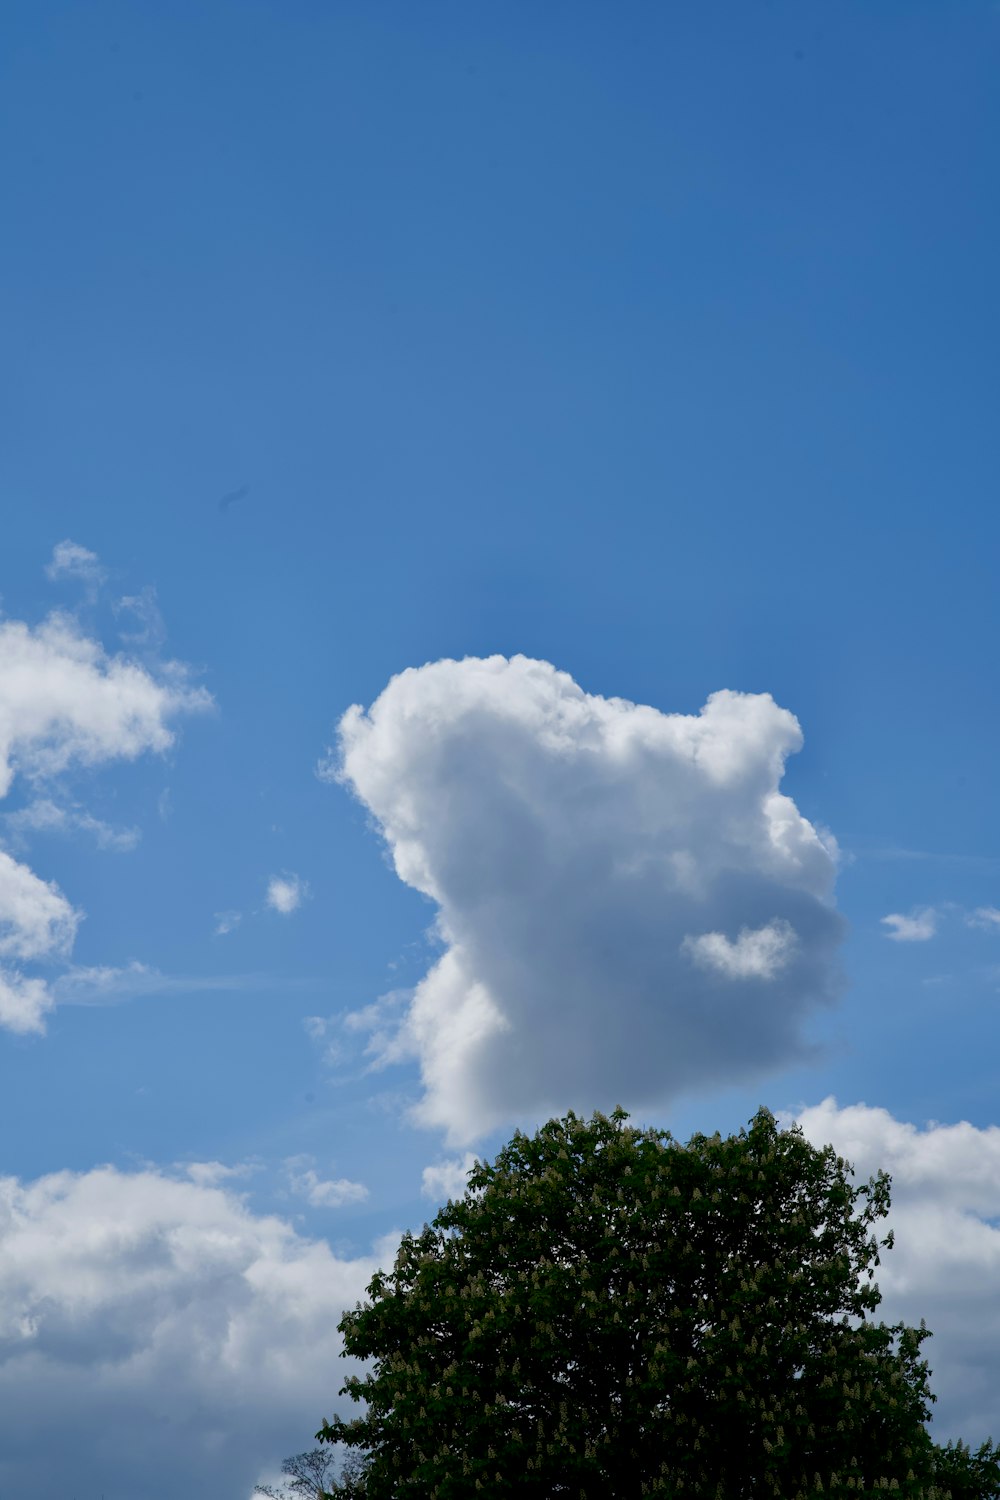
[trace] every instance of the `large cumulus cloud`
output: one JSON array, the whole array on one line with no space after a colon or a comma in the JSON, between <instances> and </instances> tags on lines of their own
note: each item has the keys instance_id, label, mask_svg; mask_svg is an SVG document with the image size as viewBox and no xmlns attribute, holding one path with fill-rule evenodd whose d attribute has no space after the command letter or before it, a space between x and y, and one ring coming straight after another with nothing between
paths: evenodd
<instances>
[{"instance_id":1,"label":"large cumulus cloud","mask_svg":"<svg viewBox=\"0 0 1000 1500\"><path fill-rule=\"evenodd\" d=\"M680 1092L757 1076L819 1054L800 1034L807 1013L834 1000L840 986L836 956L843 925L832 904L837 853L779 789L786 757L803 744L798 721L768 695L716 691L696 716L585 693L567 674L540 660L496 657L433 663L395 676L367 713L357 705L344 714L327 772L349 785L378 821L400 878L434 901L444 953L417 988L399 1028L377 1039L381 1061L417 1056L425 1089L414 1119L446 1131L450 1145L462 1145L508 1120L555 1110L665 1101Z\"/></svg>"},{"instance_id":2,"label":"large cumulus cloud","mask_svg":"<svg viewBox=\"0 0 1000 1500\"><path fill-rule=\"evenodd\" d=\"M335 1394L357 1363L341 1358L337 1321L361 1298L377 1266L391 1264L400 1235L389 1234L364 1257L338 1259L325 1241L308 1240L279 1218L253 1215L241 1196L213 1183L224 1171L210 1163L184 1179L153 1170L126 1173L107 1166L83 1173L59 1172L28 1183L0 1177L0 1493L54 1500L69 1493L118 1500L246 1500L256 1479L276 1467L282 1456L309 1446L322 1418L350 1406Z\"/></svg>"}]
</instances>

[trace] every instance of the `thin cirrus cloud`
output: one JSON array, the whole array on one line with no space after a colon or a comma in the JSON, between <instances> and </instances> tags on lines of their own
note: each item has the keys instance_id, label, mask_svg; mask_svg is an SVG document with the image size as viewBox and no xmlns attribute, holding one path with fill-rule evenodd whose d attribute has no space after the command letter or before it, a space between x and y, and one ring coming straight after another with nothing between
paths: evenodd
<instances>
[{"instance_id":1,"label":"thin cirrus cloud","mask_svg":"<svg viewBox=\"0 0 1000 1500\"><path fill-rule=\"evenodd\" d=\"M837 956L845 925L832 904L838 852L831 836L819 833L780 789L785 759L803 744L799 722L767 694L715 692L696 716L589 694L546 661L497 657L438 662L395 676L367 712L356 704L340 720L337 745L319 771L349 787L376 819L400 878L435 902L442 953L394 1018L384 1005L368 1006L347 1023L368 1028L373 1068L415 1057L420 1067L424 1094L410 1113L415 1124L445 1130L449 1145L464 1146L501 1124L554 1109L664 1102L685 1091L756 1078L823 1053L801 1037L801 1024L812 1010L835 1003L842 983Z\"/></svg>"},{"instance_id":2,"label":"thin cirrus cloud","mask_svg":"<svg viewBox=\"0 0 1000 1500\"><path fill-rule=\"evenodd\" d=\"M122 966L70 966L50 982L51 1004L99 1007L113 1006L129 1001L166 995L248 992L274 987L274 975L263 973L207 974L166 974L154 967L134 960ZM285 976L281 981L283 989L312 988L312 980Z\"/></svg>"},{"instance_id":3,"label":"thin cirrus cloud","mask_svg":"<svg viewBox=\"0 0 1000 1500\"><path fill-rule=\"evenodd\" d=\"M921 942L930 940L937 934L937 912L932 908L917 908L909 914L892 913L882 918L881 923L891 929L884 935L895 942Z\"/></svg>"},{"instance_id":4,"label":"thin cirrus cloud","mask_svg":"<svg viewBox=\"0 0 1000 1500\"><path fill-rule=\"evenodd\" d=\"M208 708L213 700L204 689L192 687L180 663L163 663L158 673L119 654L111 656L67 613L53 612L36 627L17 620L0 621L0 800L8 795L17 779L36 789L78 767L92 767L118 759L131 760L146 752L163 752L175 742L172 722L178 715ZM23 974L19 962L49 963L69 956L80 914L56 886L0 848L0 1025L17 1032L42 1032L55 994L44 976ZM112 847L124 837L74 805L66 809L43 794L13 814L13 837L22 839L30 831L66 831L80 827ZM79 577L96 583L103 575L95 554L69 541L58 544L47 570L50 577Z\"/></svg>"}]
</instances>

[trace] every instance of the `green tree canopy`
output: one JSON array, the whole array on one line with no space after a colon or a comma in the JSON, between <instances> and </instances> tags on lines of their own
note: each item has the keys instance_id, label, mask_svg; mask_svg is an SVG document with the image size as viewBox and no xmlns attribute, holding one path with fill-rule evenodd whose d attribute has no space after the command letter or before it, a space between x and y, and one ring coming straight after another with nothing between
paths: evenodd
<instances>
[{"instance_id":1,"label":"green tree canopy","mask_svg":"<svg viewBox=\"0 0 1000 1500\"><path fill-rule=\"evenodd\" d=\"M888 1487L909 1500L933 1500L954 1489L954 1500L1000 1494L1000 1472L988 1443L978 1452L936 1448L928 1434L928 1366L918 1355L928 1330L872 1323L870 1315L881 1299L873 1268L893 1240L867 1235L872 1222L888 1213L890 1178L883 1172L855 1190L846 1177L853 1169L827 1145L821 1152L762 1108L738 1137L694 1135L685 1149L668 1132L630 1128L625 1110L552 1120L530 1138L518 1131L493 1164L476 1163L464 1198L450 1202L418 1236L404 1235L392 1272L373 1276L367 1301L341 1319L346 1354L375 1362L370 1375L348 1379L340 1392L366 1404L365 1416L325 1423L317 1439L345 1444L364 1454L364 1493L371 1500L459 1500L478 1495L612 1500L643 1495L713 1500L839 1496Z\"/></svg>"}]
</instances>

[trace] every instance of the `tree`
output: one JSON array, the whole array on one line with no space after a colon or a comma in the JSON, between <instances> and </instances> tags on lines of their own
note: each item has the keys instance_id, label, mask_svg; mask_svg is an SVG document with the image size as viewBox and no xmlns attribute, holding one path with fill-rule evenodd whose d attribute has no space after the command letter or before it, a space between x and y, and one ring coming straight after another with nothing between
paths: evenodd
<instances>
[{"instance_id":1,"label":"tree","mask_svg":"<svg viewBox=\"0 0 1000 1500\"><path fill-rule=\"evenodd\" d=\"M552 1119L532 1138L517 1132L492 1165L476 1162L464 1198L450 1202L418 1236L404 1235L392 1273L378 1272L367 1287L370 1301L343 1316L344 1354L375 1361L370 1375L348 1379L340 1392L367 1404L366 1416L325 1422L316 1439L363 1451L368 1500L458 1500L482 1495L611 1500L648 1494L679 1500L792 1500L817 1493L837 1497L889 1486L904 1500L978 1500L1000 1493L989 1444L973 1459L965 1449L936 1449L926 1429L928 1365L918 1355L928 1330L872 1323L868 1316L881 1300L873 1269L894 1240L866 1236L871 1223L888 1212L890 1178L883 1172L855 1190L845 1176L854 1170L827 1145L821 1152L762 1108L737 1137L694 1135L685 1149L667 1131L637 1130L617 1108L610 1117Z\"/></svg>"},{"instance_id":2,"label":"tree","mask_svg":"<svg viewBox=\"0 0 1000 1500\"><path fill-rule=\"evenodd\" d=\"M362 1460L357 1454L351 1454L344 1463L338 1478L335 1455L328 1449L321 1447L283 1460L281 1472L286 1478L280 1489L260 1484L255 1485L254 1493L275 1500L331 1500L338 1495L350 1500L363 1493L360 1487Z\"/></svg>"},{"instance_id":3,"label":"tree","mask_svg":"<svg viewBox=\"0 0 1000 1500\"><path fill-rule=\"evenodd\" d=\"M937 1485L950 1495L952 1500L991 1500L1000 1494L1000 1447L994 1447L991 1442L983 1443L976 1454L972 1454L970 1448L959 1440L954 1446L950 1442L943 1448L936 1448L934 1455L934 1474Z\"/></svg>"}]
</instances>

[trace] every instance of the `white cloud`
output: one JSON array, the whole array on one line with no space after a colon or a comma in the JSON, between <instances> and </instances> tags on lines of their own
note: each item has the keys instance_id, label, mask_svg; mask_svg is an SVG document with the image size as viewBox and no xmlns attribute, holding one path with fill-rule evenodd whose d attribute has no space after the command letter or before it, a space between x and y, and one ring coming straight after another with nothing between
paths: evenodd
<instances>
[{"instance_id":1,"label":"white cloud","mask_svg":"<svg viewBox=\"0 0 1000 1500\"><path fill-rule=\"evenodd\" d=\"M736 940L732 942L724 933L714 932L685 937L681 946L697 964L733 979L772 979L790 960L795 943L795 933L787 922L780 920L755 930L743 927Z\"/></svg>"},{"instance_id":2,"label":"white cloud","mask_svg":"<svg viewBox=\"0 0 1000 1500\"><path fill-rule=\"evenodd\" d=\"M33 959L67 953L72 946L80 916L71 906L54 883L45 882L5 851L0 848L0 958Z\"/></svg>"},{"instance_id":3,"label":"white cloud","mask_svg":"<svg viewBox=\"0 0 1000 1500\"><path fill-rule=\"evenodd\" d=\"M346 1179L322 1180L311 1165L312 1157L291 1157L285 1162L290 1187L293 1193L304 1198L314 1207L334 1208L363 1201L369 1196L369 1190L364 1184Z\"/></svg>"},{"instance_id":4,"label":"white cloud","mask_svg":"<svg viewBox=\"0 0 1000 1500\"><path fill-rule=\"evenodd\" d=\"M233 1165L227 1165L214 1161L177 1164L177 1170L181 1171L197 1185L203 1187L215 1187L226 1181L244 1178L259 1170L258 1163L240 1163Z\"/></svg>"},{"instance_id":5,"label":"white cloud","mask_svg":"<svg viewBox=\"0 0 1000 1500\"><path fill-rule=\"evenodd\" d=\"M67 954L71 948L80 917L55 885L44 881L0 848L0 1026L19 1033L44 1031L44 1016L55 1001L43 978L25 976L18 970L5 965L2 961L51 959Z\"/></svg>"},{"instance_id":6,"label":"white cloud","mask_svg":"<svg viewBox=\"0 0 1000 1500\"><path fill-rule=\"evenodd\" d=\"M663 1102L679 1093L759 1076L822 1054L801 1036L801 1023L814 1007L832 1004L841 987L836 955L844 924L832 905L837 851L779 790L786 757L803 743L797 720L766 694L714 693L697 716L587 694L547 662L498 657L437 662L396 676L367 713L355 705L340 720L338 754L321 767L351 787L382 827L398 876L438 904L437 930L447 949L413 993L400 1025L377 1046L383 1061L418 1058L425 1091L411 1118L446 1130L449 1144L463 1146L500 1124L554 1110ZM752 966L771 966L767 985L746 982ZM383 1010L371 1022L384 1030Z\"/></svg>"},{"instance_id":7,"label":"white cloud","mask_svg":"<svg viewBox=\"0 0 1000 1500\"><path fill-rule=\"evenodd\" d=\"M228 934L236 929L242 921L242 912L235 910L220 912L215 913L216 925L214 929L214 935L219 936Z\"/></svg>"},{"instance_id":8,"label":"white cloud","mask_svg":"<svg viewBox=\"0 0 1000 1500\"><path fill-rule=\"evenodd\" d=\"M308 893L308 886L295 875L273 876L269 882L266 896L267 904L274 910L284 915L294 912Z\"/></svg>"},{"instance_id":9,"label":"white cloud","mask_svg":"<svg viewBox=\"0 0 1000 1500\"><path fill-rule=\"evenodd\" d=\"M179 1181L153 1170L126 1173L102 1166L86 1173L58 1172L29 1183L0 1177L0 1494L28 1494L47 1500L66 1494L66 1474L72 1471L75 1494L154 1500L216 1500L219 1495L248 1495L255 1480L287 1455L309 1446L320 1422L335 1411L351 1416L351 1403L336 1395L346 1375L362 1371L357 1361L340 1358L339 1317L362 1298L376 1268L391 1266L399 1231L380 1238L367 1256L340 1259L325 1242L307 1239L277 1217L253 1215L240 1196L208 1181Z\"/></svg>"},{"instance_id":10,"label":"white cloud","mask_svg":"<svg viewBox=\"0 0 1000 1500\"><path fill-rule=\"evenodd\" d=\"M26 833L38 833L69 834L77 831L92 834L99 849L112 852L131 852L140 841L140 830L134 827L118 829L77 806L62 806L47 798L38 798L16 811L5 816L5 824L16 839L22 839Z\"/></svg>"},{"instance_id":11,"label":"white cloud","mask_svg":"<svg viewBox=\"0 0 1000 1500\"><path fill-rule=\"evenodd\" d=\"M386 993L366 1006L344 1014L342 1024L345 1031L368 1033L368 1040L364 1052L373 1058L370 1071L376 1071L393 1062L400 1062L410 1055L410 1044L407 1038L403 1011L412 1005L415 992L411 989L397 989Z\"/></svg>"},{"instance_id":12,"label":"white cloud","mask_svg":"<svg viewBox=\"0 0 1000 1500\"><path fill-rule=\"evenodd\" d=\"M445 1160L430 1164L423 1169L421 1193L438 1203L462 1197L466 1191L468 1176L477 1161L473 1152L466 1152L463 1158Z\"/></svg>"},{"instance_id":13,"label":"white cloud","mask_svg":"<svg viewBox=\"0 0 1000 1500\"><path fill-rule=\"evenodd\" d=\"M0 622L0 797L7 794L16 771L30 778L58 774L74 764L91 765L114 759L133 759L146 751L166 751L175 739L168 722L179 713L206 709L213 701L204 689L190 688L176 664L165 664L159 680L143 667L122 656L109 657L99 643L83 635L72 617L54 613L35 629L20 621Z\"/></svg>"},{"instance_id":14,"label":"white cloud","mask_svg":"<svg viewBox=\"0 0 1000 1500\"><path fill-rule=\"evenodd\" d=\"M44 1031L44 1016L53 1004L53 997L44 981L36 977L25 978L19 971L8 968L0 968L0 1025L13 1033L36 1033Z\"/></svg>"},{"instance_id":15,"label":"white cloud","mask_svg":"<svg viewBox=\"0 0 1000 1500\"><path fill-rule=\"evenodd\" d=\"M880 921L891 929L885 936L894 941L908 942L927 941L935 936L937 929L937 915L933 908L916 909L908 915L898 914L889 914Z\"/></svg>"},{"instance_id":16,"label":"white cloud","mask_svg":"<svg viewBox=\"0 0 1000 1500\"><path fill-rule=\"evenodd\" d=\"M57 544L54 548L51 560L46 566L45 573L53 581L63 578L77 579L93 585L99 584L107 575L97 555L82 545L67 539Z\"/></svg>"},{"instance_id":17,"label":"white cloud","mask_svg":"<svg viewBox=\"0 0 1000 1500\"><path fill-rule=\"evenodd\" d=\"M1000 930L1000 909L993 907L980 907L969 913L966 918L967 925L995 932Z\"/></svg>"},{"instance_id":18,"label":"white cloud","mask_svg":"<svg viewBox=\"0 0 1000 1500\"><path fill-rule=\"evenodd\" d=\"M814 1146L830 1144L853 1165L855 1186L884 1168L892 1177L889 1217L876 1223L880 1240L893 1228L895 1248L882 1252L876 1279L884 1297L874 1315L880 1321L918 1326L923 1316L934 1336L923 1345L921 1355L931 1366L930 1388L939 1398L933 1409L932 1435L938 1443L957 1436L977 1447L987 1437L1000 1437L1000 1226L1000 1126L978 1128L965 1121L948 1126L929 1120L923 1130L893 1117L887 1110L860 1104L840 1108L832 1095L818 1105L777 1116L783 1128L795 1120Z\"/></svg>"},{"instance_id":19,"label":"white cloud","mask_svg":"<svg viewBox=\"0 0 1000 1500\"><path fill-rule=\"evenodd\" d=\"M33 782L114 759L133 759L147 751L165 751L174 741L170 722L177 714L209 707L212 698L203 690L191 688L179 663L164 663L157 674L121 656L109 657L100 644L84 635L73 617L54 612L35 629L21 621L0 621L0 799L8 795L16 775ZM0 958L48 962L69 955L80 915L56 887L0 849ZM75 805L64 807L42 795L9 816L7 823L16 838L27 832L85 830L105 848L132 847L138 835L134 830L117 831ZM57 996L43 978L0 967L0 1026L20 1031L44 1031L44 1015ZM49 568L50 576L75 576L95 580L99 570L95 556L72 542L57 545Z\"/></svg>"}]
</instances>

